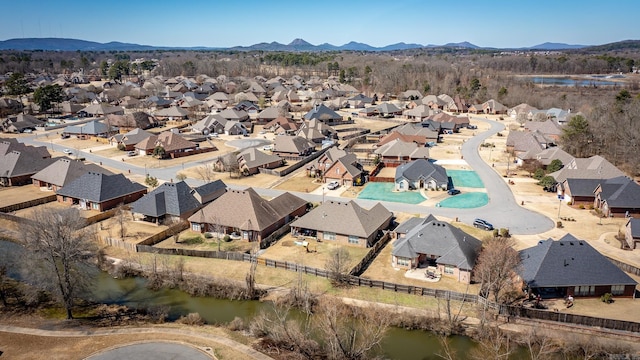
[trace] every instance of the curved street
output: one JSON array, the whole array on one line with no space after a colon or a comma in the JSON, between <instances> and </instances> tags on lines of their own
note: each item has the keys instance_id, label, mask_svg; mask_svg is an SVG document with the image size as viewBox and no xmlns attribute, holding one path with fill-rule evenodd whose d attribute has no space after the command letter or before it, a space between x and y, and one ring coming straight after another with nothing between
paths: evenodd
<instances>
[{"instance_id":1,"label":"curved street","mask_svg":"<svg viewBox=\"0 0 640 360\"><path fill-rule=\"evenodd\" d=\"M479 152L480 146L486 139L504 129L504 125L498 122L477 117L473 119L491 124L490 129L468 139L461 147L461 155L482 180L489 196L489 203L483 207L468 209L461 209L423 206L393 202L380 201L389 211L424 215L431 214L452 219L458 218L461 222L471 225L474 219L478 217L487 220L497 228L508 228L511 234L531 235L545 232L555 227L553 220L543 215L525 208L517 204L507 182L488 164L481 159ZM79 151L78 155L89 161L117 169L126 174L129 170L135 174L145 176L145 169L150 175L162 180L168 181L175 178L176 173L186 167L199 166L209 160L190 162L170 167L159 169L147 169L137 166L102 157L86 151ZM60 152L66 147L59 145L38 140L35 135L19 139L25 144L45 146ZM339 197L325 196L292 191L292 193L308 201L317 202L324 200L344 201L346 199ZM260 195L272 197L277 196L286 191L266 188L254 188ZM379 201L372 200L354 199L359 205L369 208ZM189 178L188 183L192 185L203 184L200 180ZM245 186L227 185L232 188L243 188Z\"/></svg>"}]
</instances>

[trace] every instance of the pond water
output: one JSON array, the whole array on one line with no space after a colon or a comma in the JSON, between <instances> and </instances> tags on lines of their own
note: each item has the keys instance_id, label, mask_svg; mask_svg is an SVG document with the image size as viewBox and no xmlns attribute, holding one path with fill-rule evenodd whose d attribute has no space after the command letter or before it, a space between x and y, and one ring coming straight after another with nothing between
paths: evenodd
<instances>
[{"instance_id":1,"label":"pond water","mask_svg":"<svg viewBox=\"0 0 640 360\"><path fill-rule=\"evenodd\" d=\"M174 320L189 313L198 312L206 322L212 324L221 324L229 322L238 317L249 320L263 309L267 309L272 305L268 302L252 301L236 301L210 298L206 297L193 297L182 291L169 289L153 291L146 288L146 280L142 278L115 279L107 273L101 272L96 269L95 286L90 296L93 300L107 304L119 304L134 307L169 306L169 319ZM441 346L436 336L431 333L422 331L413 331L397 328L391 328L383 341L380 353L384 358L403 360L416 360L439 359L438 354L443 354ZM9 275L16 278L21 278L17 268L24 251L21 246L7 241L0 240L0 264L7 265ZM462 336L451 337L451 344L459 356L460 360L471 358L468 352L477 345L469 338ZM518 356L511 359L526 358Z\"/></svg>"},{"instance_id":2,"label":"pond water","mask_svg":"<svg viewBox=\"0 0 640 360\"><path fill-rule=\"evenodd\" d=\"M530 77L526 79L531 81L535 84L545 85L562 86L607 86L624 85L624 83L606 80L604 80L601 78L592 78L576 79L565 77Z\"/></svg>"}]
</instances>

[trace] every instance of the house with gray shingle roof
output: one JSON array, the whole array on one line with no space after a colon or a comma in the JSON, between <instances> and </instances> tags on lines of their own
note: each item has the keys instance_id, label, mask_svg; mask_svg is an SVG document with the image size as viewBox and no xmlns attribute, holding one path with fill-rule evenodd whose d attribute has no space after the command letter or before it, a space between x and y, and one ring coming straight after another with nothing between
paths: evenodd
<instances>
[{"instance_id":1,"label":"house with gray shingle roof","mask_svg":"<svg viewBox=\"0 0 640 360\"><path fill-rule=\"evenodd\" d=\"M275 137L274 144L273 153L280 156L306 156L312 153L315 149L315 144L312 142L302 137L298 136L292 136L280 135Z\"/></svg>"},{"instance_id":2,"label":"house with gray shingle roof","mask_svg":"<svg viewBox=\"0 0 640 360\"><path fill-rule=\"evenodd\" d=\"M104 103L99 103L97 104L93 104L86 107L80 110L79 113L84 113L89 116L104 116L108 114L117 114L124 115L124 110L122 107L109 105Z\"/></svg>"},{"instance_id":3,"label":"house with gray shingle roof","mask_svg":"<svg viewBox=\"0 0 640 360\"><path fill-rule=\"evenodd\" d=\"M88 172L94 172L99 173L112 174L111 172L95 164L88 163L86 164L78 160L71 160L67 158L59 158L55 162L31 176L34 185L40 187L55 191Z\"/></svg>"},{"instance_id":4,"label":"house with gray shingle roof","mask_svg":"<svg viewBox=\"0 0 640 360\"><path fill-rule=\"evenodd\" d=\"M524 124L525 131L532 132L539 132L547 137L555 140L556 142L559 141L563 133L562 129L555 121L551 120L547 120L542 122L534 121L529 121Z\"/></svg>"},{"instance_id":5,"label":"house with gray shingle roof","mask_svg":"<svg viewBox=\"0 0 640 360\"><path fill-rule=\"evenodd\" d=\"M563 166L572 162L575 158L560 148L558 147L552 147L543 150L537 154L536 153L535 159L539 161L544 167L548 166L551 162L555 160L559 160L563 165Z\"/></svg>"},{"instance_id":6,"label":"house with gray shingle roof","mask_svg":"<svg viewBox=\"0 0 640 360\"><path fill-rule=\"evenodd\" d=\"M437 267L438 271L445 276L455 278L459 282L470 283L472 278L472 272L482 247L480 240L449 224L435 219L430 220L417 218L418 220L411 219L407 220L415 226L407 231L405 235L397 239L393 244L392 257L392 267L410 269L431 266ZM404 223L399 225L406 229L409 224Z\"/></svg>"},{"instance_id":7,"label":"house with gray shingle roof","mask_svg":"<svg viewBox=\"0 0 640 360\"><path fill-rule=\"evenodd\" d=\"M417 159L429 159L429 148L417 144L413 142L405 142L400 139L402 138L397 138L397 139L390 141L379 147L373 152L379 156L381 160L387 164L392 164L405 163L405 162Z\"/></svg>"},{"instance_id":8,"label":"house with gray shingle roof","mask_svg":"<svg viewBox=\"0 0 640 360\"><path fill-rule=\"evenodd\" d=\"M395 104L387 102L385 102L380 104L375 107L375 113L379 114L381 116L386 118L390 118L395 116L398 115L402 115L402 109L398 108Z\"/></svg>"},{"instance_id":9,"label":"house with gray shingle roof","mask_svg":"<svg viewBox=\"0 0 640 360\"><path fill-rule=\"evenodd\" d=\"M346 245L362 247L371 247L382 237L382 230L387 230L394 215L379 202L369 210L363 208L353 201L346 202L326 201L301 218L291 224L292 234L308 234L315 237L319 241L326 241Z\"/></svg>"},{"instance_id":10,"label":"house with gray shingle roof","mask_svg":"<svg viewBox=\"0 0 640 360\"><path fill-rule=\"evenodd\" d=\"M568 234L556 241L551 239L539 241L537 245L520 251L521 264L519 274L524 284L532 294L539 294L544 298L562 298L570 295L574 297L599 297L608 292L616 297L633 297L637 282L601 254L585 241L577 239L572 234Z\"/></svg>"},{"instance_id":11,"label":"house with gray shingle roof","mask_svg":"<svg viewBox=\"0 0 640 360\"><path fill-rule=\"evenodd\" d=\"M600 210L604 216L611 217L623 217L636 216L640 215L640 185L633 180L625 176L620 176L614 178L603 180L594 191L595 196L594 207Z\"/></svg>"},{"instance_id":12,"label":"house with gray shingle roof","mask_svg":"<svg viewBox=\"0 0 640 360\"><path fill-rule=\"evenodd\" d=\"M301 216L306 213L308 205L306 201L289 193L284 193L273 199L267 200L259 196L251 187L244 190L235 190L229 189L220 197L192 215L189 219L193 231L204 232L208 231L215 232L217 227L221 226L221 232L225 234L235 233L245 240L250 241L261 241L268 236L295 218Z\"/></svg>"},{"instance_id":13,"label":"house with gray shingle roof","mask_svg":"<svg viewBox=\"0 0 640 360\"><path fill-rule=\"evenodd\" d=\"M626 248L631 249L636 249L638 244L640 241L640 219L630 218L627 222L625 226L625 234Z\"/></svg>"},{"instance_id":14,"label":"house with gray shingle roof","mask_svg":"<svg viewBox=\"0 0 640 360\"><path fill-rule=\"evenodd\" d=\"M57 198L58 202L64 203L70 205L78 206L82 209L89 210L105 211L116 207L120 204L126 204L137 200L147 193L147 188L140 184L131 181L122 174L114 174L110 175L102 173L87 172L56 191Z\"/></svg>"},{"instance_id":15,"label":"house with gray shingle roof","mask_svg":"<svg viewBox=\"0 0 640 360\"><path fill-rule=\"evenodd\" d=\"M249 116L247 112L243 110L238 110L234 108L227 108L220 112L219 115L228 120L233 121L243 122L249 120Z\"/></svg>"},{"instance_id":16,"label":"house with gray shingle roof","mask_svg":"<svg viewBox=\"0 0 640 360\"><path fill-rule=\"evenodd\" d=\"M395 181L395 191L404 191L420 189L448 189L449 179L446 170L441 166L430 162L424 159L420 159L400 165L396 168Z\"/></svg>"},{"instance_id":17,"label":"house with gray shingle roof","mask_svg":"<svg viewBox=\"0 0 640 360\"><path fill-rule=\"evenodd\" d=\"M36 127L40 127L44 125L46 121L43 119L39 119L31 115L27 114L20 114L16 116L4 119L0 119L0 128L3 132L14 133L21 133L28 129L31 130L36 130Z\"/></svg>"},{"instance_id":18,"label":"house with gray shingle roof","mask_svg":"<svg viewBox=\"0 0 640 360\"><path fill-rule=\"evenodd\" d=\"M225 193L226 185L220 180L215 181L196 188L192 188L183 181L175 183L164 183L146 195L131 204L131 211L133 214L141 217L146 221L150 221L158 224L180 220L185 220L204 205Z\"/></svg>"},{"instance_id":19,"label":"house with gray shingle roof","mask_svg":"<svg viewBox=\"0 0 640 360\"><path fill-rule=\"evenodd\" d=\"M81 125L71 125L64 128L63 134L74 135L79 138L87 136L97 136L104 137L118 130L114 127L97 120L93 120Z\"/></svg>"},{"instance_id":20,"label":"house with gray shingle roof","mask_svg":"<svg viewBox=\"0 0 640 360\"><path fill-rule=\"evenodd\" d=\"M564 199L566 202L571 204L575 207L584 207L588 208L594 206L595 195L594 192L603 179L576 179L570 178L561 183L561 188L564 192Z\"/></svg>"},{"instance_id":21,"label":"house with gray shingle roof","mask_svg":"<svg viewBox=\"0 0 640 360\"><path fill-rule=\"evenodd\" d=\"M258 173L260 168L273 169L283 165L284 161L281 157L273 154L268 154L258 150L255 148L248 148L238 153L237 158L240 171L247 174L254 174Z\"/></svg>"},{"instance_id":22,"label":"house with gray shingle roof","mask_svg":"<svg viewBox=\"0 0 640 360\"><path fill-rule=\"evenodd\" d=\"M316 119L328 125L331 125L339 123L343 121L343 117L323 104L316 105L316 106L304 115L304 120L309 120Z\"/></svg>"},{"instance_id":23,"label":"house with gray shingle roof","mask_svg":"<svg viewBox=\"0 0 640 360\"><path fill-rule=\"evenodd\" d=\"M595 155L589 158L577 158L565 165L562 169L550 174L558 183L562 183L565 179L570 178L597 179L608 179L626 175L621 170L599 155Z\"/></svg>"},{"instance_id":24,"label":"house with gray shingle roof","mask_svg":"<svg viewBox=\"0 0 640 360\"><path fill-rule=\"evenodd\" d=\"M4 154L0 153L0 186L16 186L28 184L32 182L31 176L52 164L56 160L49 157L44 157L36 150L28 150L26 149L10 151Z\"/></svg>"},{"instance_id":25,"label":"house with gray shingle roof","mask_svg":"<svg viewBox=\"0 0 640 360\"><path fill-rule=\"evenodd\" d=\"M124 145L124 151L130 151L134 149L136 144L153 135L153 134L145 130L138 128L136 128L124 134L118 134L111 137L109 141L116 146Z\"/></svg>"}]
</instances>

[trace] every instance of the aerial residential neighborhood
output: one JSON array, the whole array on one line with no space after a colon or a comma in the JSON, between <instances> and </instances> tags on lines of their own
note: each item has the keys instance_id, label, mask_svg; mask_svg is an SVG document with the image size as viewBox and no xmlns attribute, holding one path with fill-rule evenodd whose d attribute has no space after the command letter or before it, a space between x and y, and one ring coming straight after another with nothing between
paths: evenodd
<instances>
[{"instance_id":1,"label":"aerial residential neighborhood","mask_svg":"<svg viewBox=\"0 0 640 360\"><path fill-rule=\"evenodd\" d=\"M532 98L535 107L503 88L489 90L480 84L485 78L475 77L455 90L435 84L408 83L381 91L362 79L371 72L336 72L332 62L323 70L265 66L258 72L201 73L186 65L177 75L166 71L173 63L145 57L135 60L147 69L108 76L119 60L104 53L107 76L96 69L41 73L15 71L0 75L0 86L7 95L18 80L29 90L0 97L0 237L15 243L26 241L27 230L46 215L72 211L109 267L127 267L134 274L156 271L245 284L252 291L231 298L256 300L285 288L297 288L304 277L315 291L342 292L339 297L411 307L414 298L427 297L471 303L494 312L494 320L508 324L513 318L565 323L592 328L635 329L640 323L637 285L640 280L640 186L634 160L624 154L638 146L631 135L604 152L606 142L586 124L587 108L573 109L565 93L563 109ZM34 92L48 86L60 92L52 104L43 103ZM394 300L377 300L380 293L352 294L345 291L394 291ZM632 100L616 100L622 115ZM192 292L205 296L204 285ZM183 267L170 273L169 266ZM490 272L500 265L499 275Z\"/></svg>"}]
</instances>

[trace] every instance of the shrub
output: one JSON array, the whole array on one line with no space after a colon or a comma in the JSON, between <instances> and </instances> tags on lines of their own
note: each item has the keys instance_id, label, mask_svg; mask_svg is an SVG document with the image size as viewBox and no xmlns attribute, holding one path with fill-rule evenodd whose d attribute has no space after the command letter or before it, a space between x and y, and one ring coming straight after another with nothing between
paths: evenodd
<instances>
[{"instance_id":1,"label":"shrub","mask_svg":"<svg viewBox=\"0 0 640 360\"><path fill-rule=\"evenodd\" d=\"M601 296L601 301L605 303L609 304L614 302L613 297L611 293L605 293L605 294Z\"/></svg>"},{"instance_id":2,"label":"shrub","mask_svg":"<svg viewBox=\"0 0 640 360\"><path fill-rule=\"evenodd\" d=\"M556 223L556 227L558 228L562 228L563 226L562 222L561 221L557 221Z\"/></svg>"},{"instance_id":3,"label":"shrub","mask_svg":"<svg viewBox=\"0 0 640 360\"><path fill-rule=\"evenodd\" d=\"M204 236L206 239L210 239L213 238L213 234L209 232L205 232L204 235Z\"/></svg>"},{"instance_id":4,"label":"shrub","mask_svg":"<svg viewBox=\"0 0 640 360\"><path fill-rule=\"evenodd\" d=\"M545 173L543 169L537 169L534 173L533 178L537 180L541 180L545 175Z\"/></svg>"},{"instance_id":5,"label":"shrub","mask_svg":"<svg viewBox=\"0 0 640 360\"><path fill-rule=\"evenodd\" d=\"M176 322L183 324L192 326L196 325L200 326L205 324L204 319L198 314L200 313L189 313L188 315L180 317Z\"/></svg>"},{"instance_id":6,"label":"shrub","mask_svg":"<svg viewBox=\"0 0 640 360\"><path fill-rule=\"evenodd\" d=\"M579 204L579 209L585 209L585 207L582 203L580 206Z\"/></svg>"},{"instance_id":7,"label":"shrub","mask_svg":"<svg viewBox=\"0 0 640 360\"><path fill-rule=\"evenodd\" d=\"M493 237L495 238L499 236L499 230L497 229L493 229Z\"/></svg>"},{"instance_id":8,"label":"shrub","mask_svg":"<svg viewBox=\"0 0 640 360\"><path fill-rule=\"evenodd\" d=\"M509 229L505 228L501 228L500 231L500 236L506 238L510 237Z\"/></svg>"},{"instance_id":9,"label":"shrub","mask_svg":"<svg viewBox=\"0 0 640 360\"><path fill-rule=\"evenodd\" d=\"M231 239L229 235L225 235L223 238L224 241L227 242L231 241Z\"/></svg>"},{"instance_id":10,"label":"shrub","mask_svg":"<svg viewBox=\"0 0 640 360\"><path fill-rule=\"evenodd\" d=\"M117 150L124 151L126 149L125 145L121 143L119 144L118 144L117 148L119 149Z\"/></svg>"},{"instance_id":11,"label":"shrub","mask_svg":"<svg viewBox=\"0 0 640 360\"><path fill-rule=\"evenodd\" d=\"M236 316L227 326L229 330L234 331L240 331L245 329L245 327L244 320L241 318Z\"/></svg>"}]
</instances>

